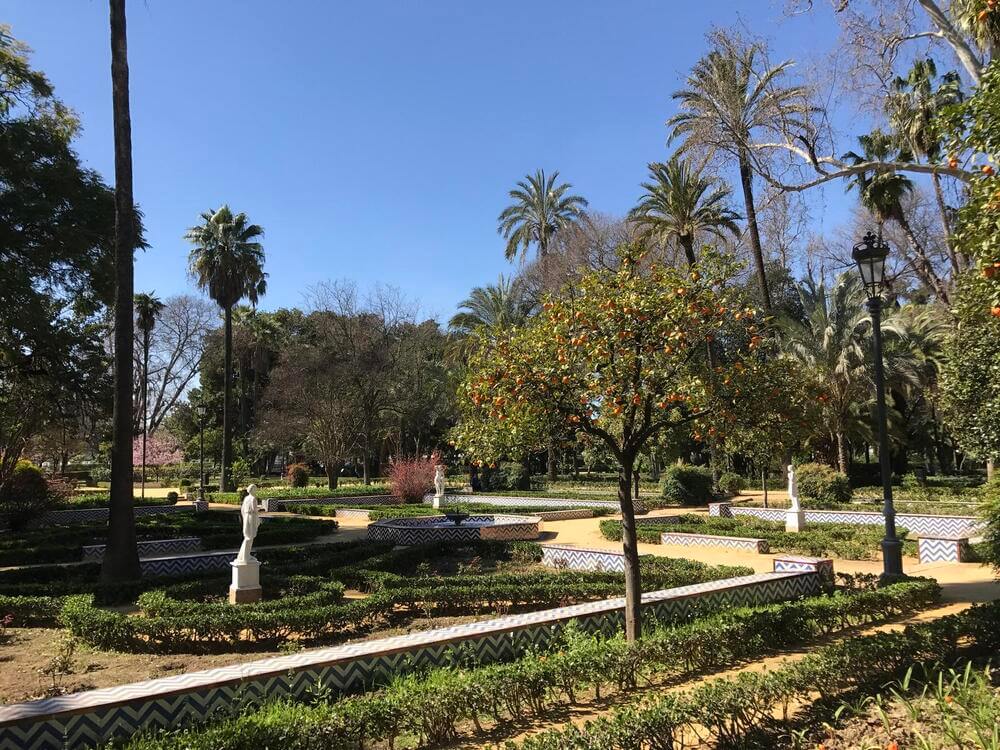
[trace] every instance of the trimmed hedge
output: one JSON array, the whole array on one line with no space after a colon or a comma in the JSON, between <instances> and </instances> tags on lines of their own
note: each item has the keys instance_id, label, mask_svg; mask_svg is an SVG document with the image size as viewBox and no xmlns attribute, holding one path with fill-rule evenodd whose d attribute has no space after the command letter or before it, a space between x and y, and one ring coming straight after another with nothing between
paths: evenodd
<instances>
[{"instance_id":1,"label":"trimmed hedge","mask_svg":"<svg viewBox=\"0 0 1000 750\"><path fill-rule=\"evenodd\" d=\"M595 748L618 750L651 747L674 747L673 741L700 729L698 737L707 732L720 747L741 747L753 732L758 740L787 735L787 723L774 717L777 712L787 718L789 704L817 695L828 704L848 693L877 691L891 678L898 677L915 664L948 662L958 655L993 655L1000 646L1000 604L990 603L931 622L907 627L901 632L877 633L824 647L800 660L768 672L743 672L732 678L717 678L682 693L671 693L646 702L630 705L582 726L570 725L533 736L520 743L505 743L506 750L580 750ZM759 733L771 730L763 739Z\"/></svg>"},{"instance_id":2,"label":"trimmed hedge","mask_svg":"<svg viewBox=\"0 0 1000 750\"><path fill-rule=\"evenodd\" d=\"M380 486L347 485L333 490L323 487L290 487L286 486L266 488L260 488L255 496L259 499L267 499L272 498L307 499L341 498L392 495L388 487ZM239 492L212 492L207 495L209 502L239 505L242 499Z\"/></svg>"},{"instance_id":3,"label":"trimmed hedge","mask_svg":"<svg viewBox=\"0 0 1000 750\"><path fill-rule=\"evenodd\" d=\"M799 494L803 499L804 507L820 509L845 503L851 500L853 492L850 482L847 476L823 464L815 463L806 463L796 467L796 475Z\"/></svg>"},{"instance_id":4,"label":"trimmed hedge","mask_svg":"<svg viewBox=\"0 0 1000 750\"><path fill-rule=\"evenodd\" d=\"M665 470L660 484L660 494L663 500L683 505L704 505L713 500L712 473L706 468L687 465L672 465Z\"/></svg>"},{"instance_id":5,"label":"trimmed hedge","mask_svg":"<svg viewBox=\"0 0 1000 750\"><path fill-rule=\"evenodd\" d=\"M679 521L660 524L642 524L637 527L637 540L651 544L661 544L660 535L664 532L694 533L714 536L759 538L767 541L771 552L787 552L821 557L828 556L857 560L878 559L884 531L879 527L829 523L811 523L803 531L796 533L785 532L783 523L747 517L729 518L689 515L680 516ZM601 534L608 540L621 540L621 521L605 520L600 523ZM897 528L897 534L903 541L905 554L916 555L916 542L906 539L907 530Z\"/></svg>"},{"instance_id":6,"label":"trimmed hedge","mask_svg":"<svg viewBox=\"0 0 1000 750\"><path fill-rule=\"evenodd\" d=\"M382 689L330 702L328 695L318 695L318 703L310 706L282 701L255 708L242 716L220 720L199 728L135 737L125 746L131 750L240 750L253 747L280 747L284 750L311 750L373 747L405 735L416 740L416 745L441 744L458 739L460 725L471 721L482 732L484 718L499 724L541 715L559 706L575 702L577 694L592 687L599 698L610 689L625 690L644 682L676 679L754 659L783 648L812 641L844 627L872 624L920 610L936 601L939 589L930 581L908 581L876 591L820 597L760 607L728 610L680 625L652 628L640 642L628 643L621 636L606 638L589 636L574 626L567 627L550 651L528 653L513 662L468 667L460 648L452 652L452 666L399 677ZM599 742L564 746L584 748L620 747ZM953 638L965 630L952 626ZM635 743L629 750L650 745Z\"/></svg>"},{"instance_id":7,"label":"trimmed hedge","mask_svg":"<svg viewBox=\"0 0 1000 750\"><path fill-rule=\"evenodd\" d=\"M329 582L326 577L295 576L301 594L280 596L277 600L235 607L220 603L175 599L177 594L196 598L225 589L225 578L147 592L138 597L139 617L100 609L89 594L67 597L59 614L59 623L85 643L99 649L138 652L204 651L252 642L270 647L293 638L316 639L346 636L372 627L396 615L426 613L466 614L512 607L517 608L561 605L621 595L625 587L621 574L588 572L526 572L438 576L403 574L378 568L395 564L407 567L413 560L391 554L369 559L363 566L350 566L327 572L338 577L341 582ZM710 566L692 561L663 559L643 563L647 586L669 588L753 573L749 568ZM343 584L368 592L366 599L342 603ZM416 553L425 561L430 549ZM265 591L274 584L264 581Z\"/></svg>"}]
</instances>

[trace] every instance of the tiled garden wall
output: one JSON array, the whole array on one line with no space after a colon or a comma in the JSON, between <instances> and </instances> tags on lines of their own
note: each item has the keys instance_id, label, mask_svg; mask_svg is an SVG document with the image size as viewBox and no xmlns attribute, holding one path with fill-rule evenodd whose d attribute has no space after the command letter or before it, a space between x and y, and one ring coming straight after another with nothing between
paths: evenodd
<instances>
[{"instance_id":1,"label":"tiled garden wall","mask_svg":"<svg viewBox=\"0 0 1000 750\"><path fill-rule=\"evenodd\" d=\"M531 647L545 647L573 619L588 631L610 634L622 629L624 600L618 598L332 647L116 687L0 707L0 750L59 750L91 747L145 729L176 729L189 722L243 710L249 704L284 697L301 697L320 682L329 689L344 691L370 687L401 671L453 663L460 647L463 659L470 655L484 662L513 658ZM657 617L681 616L693 606L741 606L768 603L815 594L822 590L822 578L814 573L767 573L644 594L644 610Z\"/></svg>"},{"instance_id":2,"label":"tiled garden wall","mask_svg":"<svg viewBox=\"0 0 1000 750\"><path fill-rule=\"evenodd\" d=\"M201 552L201 539L197 537L186 537L184 538L142 541L136 542L140 558L156 557L186 553ZM105 544L98 545L87 545L82 548L82 561L100 561L104 556Z\"/></svg>"},{"instance_id":3,"label":"tiled garden wall","mask_svg":"<svg viewBox=\"0 0 1000 750\"><path fill-rule=\"evenodd\" d=\"M899 513L895 516L897 525L917 535L936 536L946 536L969 535L980 533L985 523L982 519L970 516L942 516L919 514ZM885 522L882 513L873 511L833 510L809 510L804 510L806 523L841 523L859 525L881 525ZM709 504L709 514L714 516L733 517L742 515L767 520L784 522L786 509L741 506L722 502Z\"/></svg>"},{"instance_id":4,"label":"tiled garden wall","mask_svg":"<svg viewBox=\"0 0 1000 750\"><path fill-rule=\"evenodd\" d=\"M47 525L106 522L109 514L108 507L74 510L57 510L48 512L32 525L36 526L43 526ZM144 516L194 512L198 510L195 504L183 505L134 506L134 516L138 518Z\"/></svg>"}]
</instances>

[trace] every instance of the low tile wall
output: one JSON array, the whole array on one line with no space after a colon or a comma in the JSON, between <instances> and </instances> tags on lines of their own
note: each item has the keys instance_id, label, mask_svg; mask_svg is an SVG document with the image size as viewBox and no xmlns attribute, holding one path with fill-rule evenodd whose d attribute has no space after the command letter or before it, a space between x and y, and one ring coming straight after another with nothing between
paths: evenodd
<instances>
[{"instance_id":1,"label":"low tile wall","mask_svg":"<svg viewBox=\"0 0 1000 750\"><path fill-rule=\"evenodd\" d=\"M537 517L544 521L555 521L581 519L594 517L594 511L585 509L580 509L576 510L556 510L550 511L532 512L532 517ZM369 520L371 511L366 509L344 509L338 508L335 514L337 518L351 518L363 520Z\"/></svg>"},{"instance_id":2,"label":"low tile wall","mask_svg":"<svg viewBox=\"0 0 1000 750\"><path fill-rule=\"evenodd\" d=\"M542 545L542 563L547 566L572 570L618 572L624 572L624 553L610 550L571 547L556 545Z\"/></svg>"},{"instance_id":3,"label":"low tile wall","mask_svg":"<svg viewBox=\"0 0 1000 750\"><path fill-rule=\"evenodd\" d=\"M550 507L557 509L589 507L598 508L604 508L617 512L621 509L616 501L596 500L579 500L544 497L471 494L444 494L444 504L465 503L480 503L494 505L504 508L533 507ZM424 497L424 504L432 504L434 495L429 494ZM636 513L644 514L648 511L643 506L636 507Z\"/></svg>"},{"instance_id":4,"label":"low tile wall","mask_svg":"<svg viewBox=\"0 0 1000 750\"><path fill-rule=\"evenodd\" d=\"M137 545L140 558L156 557L201 551L201 539L197 537L189 537L185 538L139 541ZM82 547L82 561L100 561L103 557L105 545L90 545Z\"/></svg>"},{"instance_id":5,"label":"low tile wall","mask_svg":"<svg viewBox=\"0 0 1000 750\"><path fill-rule=\"evenodd\" d=\"M231 550L185 555L174 555L141 559L140 566L142 575L150 577L159 576L175 576L204 571L221 571L230 569L230 564L236 557L236 551Z\"/></svg>"},{"instance_id":6,"label":"low tile wall","mask_svg":"<svg viewBox=\"0 0 1000 750\"><path fill-rule=\"evenodd\" d=\"M951 562L966 562L971 556L967 537L942 537L938 538L922 536L918 540L918 554L920 563Z\"/></svg>"},{"instance_id":7,"label":"low tile wall","mask_svg":"<svg viewBox=\"0 0 1000 750\"><path fill-rule=\"evenodd\" d=\"M335 691L355 690L383 682L397 673L454 663L457 658L471 656L483 662L511 659L532 647L545 648L569 621L576 621L588 632L610 634L622 630L624 599L614 599L516 615L387 638L359 642L116 687L0 707L0 750L60 750L90 747L143 730L177 729L188 723L243 710L247 705L280 698L303 697L319 683ZM672 618L706 606L729 607L765 604L819 593L823 589L820 577L813 573L766 573L643 594L644 610L657 618Z\"/></svg>"},{"instance_id":8,"label":"low tile wall","mask_svg":"<svg viewBox=\"0 0 1000 750\"><path fill-rule=\"evenodd\" d=\"M921 514L897 513L896 518L897 526L904 528L916 535L938 537L964 535L968 536L980 533L985 525L985 520L971 516L941 516ZM872 511L816 510L805 509L806 523L841 523L857 525L884 525L883 513ZM771 521L785 521L785 509L751 507L722 502L709 504L709 514L713 516L732 517L743 515Z\"/></svg>"},{"instance_id":9,"label":"low tile wall","mask_svg":"<svg viewBox=\"0 0 1000 750\"><path fill-rule=\"evenodd\" d=\"M32 524L32 526L102 522L106 522L110 513L107 507L75 510L57 510L48 512ZM136 518L146 516L190 512L195 512L196 508L192 505L163 505L161 506L134 506L134 514Z\"/></svg>"},{"instance_id":10,"label":"low tile wall","mask_svg":"<svg viewBox=\"0 0 1000 750\"><path fill-rule=\"evenodd\" d=\"M778 572L810 572L819 573L832 583L834 575L833 559L794 555L781 555L773 559L773 571Z\"/></svg>"},{"instance_id":11,"label":"low tile wall","mask_svg":"<svg viewBox=\"0 0 1000 750\"><path fill-rule=\"evenodd\" d=\"M460 525L430 526L433 521L441 521L444 516L423 516L386 519L368 525L368 540L376 542L389 542L405 546L441 542L466 542L482 540L505 541L534 540L538 538L542 522L537 516L521 516L496 514L491 516L481 515L472 515ZM489 522L489 525L471 525L477 522Z\"/></svg>"},{"instance_id":12,"label":"low tile wall","mask_svg":"<svg viewBox=\"0 0 1000 750\"><path fill-rule=\"evenodd\" d=\"M661 544L684 546L703 546L745 550L760 553L769 553L769 545L764 539L717 536L703 534L675 532L663 532L661 536Z\"/></svg>"}]
</instances>

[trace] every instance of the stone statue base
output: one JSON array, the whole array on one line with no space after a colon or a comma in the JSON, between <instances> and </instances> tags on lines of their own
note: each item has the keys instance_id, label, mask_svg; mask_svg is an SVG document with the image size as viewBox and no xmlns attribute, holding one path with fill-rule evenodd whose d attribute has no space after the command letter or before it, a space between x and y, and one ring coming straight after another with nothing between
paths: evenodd
<instances>
[{"instance_id":1,"label":"stone statue base","mask_svg":"<svg viewBox=\"0 0 1000 750\"><path fill-rule=\"evenodd\" d=\"M229 591L229 604L237 604L257 602L262 599L262 590L259 580L259 572L260 564L258 560L251 556L246 563L232 562L232 581Z\"/></svg>"},{"instance_id":2,"label":"stone statue base","mask_svg":"<svg viewBox=\"0 0 1000 750\"><path fill-rule=\"evenodd\" d=\"M787 509L785 517L785 531L791 533L797 533L803 530L806 524L804 511L800 508L796 509Z\"/></svg>"},{"instance_id":3,"label":"stone statue base","mask_svg":"<svg viewBox=\"0 0 1000 750\"><path fill-rule=\"evenodd\" d=\"M441 506L441 502L444 496L435 494L432 501L432 507L435 509L439 509Z\"/></svg>"}]
</instances>

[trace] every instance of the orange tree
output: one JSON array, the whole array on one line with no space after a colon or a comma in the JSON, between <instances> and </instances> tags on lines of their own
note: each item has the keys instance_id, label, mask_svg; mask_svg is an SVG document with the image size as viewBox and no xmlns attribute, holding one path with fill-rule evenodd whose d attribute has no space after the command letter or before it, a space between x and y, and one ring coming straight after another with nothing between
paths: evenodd
<instances>
[{"instance_id":1,"label":"orange tree","mask_svg":"<svg viewBox=\"0 0 1000 750\"><path fill-rule=\"evenodd\" d=\"M475 349L459 391L460 423L454 432L455 443L475 460L489 463L542 446L552 424L564 423L579 435L602 440L620 465L618 494L622 515L626 592L625 633L630 640L639 637L641 588L633 502L629 490L637 455L657 436L683 427L697 438L725 441L727 429L767 418L763 411L746 408L758 388L750 385L773 380L766 376L777 361L756 355L764 341L755 311L743 304L740 290L729 283L738 269L730 259L708 251L690 271L643 263L641 247L629 245L619 248L619 268L590 272L561 296L546 301L540 314L502 336L493 331ZM715 342L715 367L709 365L708 344Z\"/></svg>"}]
</instances>

